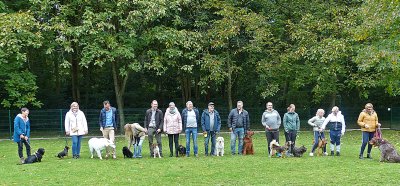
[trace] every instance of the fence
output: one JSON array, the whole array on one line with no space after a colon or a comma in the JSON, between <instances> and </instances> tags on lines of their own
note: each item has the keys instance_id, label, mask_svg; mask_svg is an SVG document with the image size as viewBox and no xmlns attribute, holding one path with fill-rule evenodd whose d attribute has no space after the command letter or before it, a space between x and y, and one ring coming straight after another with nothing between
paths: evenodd
<instances>
[{"instance_id":1,"label":"fence","mask_svg":"<svg viewBox=\"0 0 400 186\"><path fill-rule=\"evenodd\" d=\"M31 121L31 137L35 137L64 136L64 123L65 115L68 110L66 109L49 109L47 110L30 110L29 117ZM400 130L400 107L398 108L380 108L376 109L378 114L380 123L382 123L383 127L398 130ZM0 110L0 139L11 139L13 134L13 121L15 117L21 111L15 110ZM100 135L98 120L99 120L100 109L88 109L82 110L85 114L88 122L89 133L95 135ZM357 119L361 109L359 108L340 108L345 117L346 127L348 129L355 129L359 128L357 124ZM147 108L128 108L124 110L125 122L137 122L143 125L144 115ZM264 108L244 108L250 113L251 129L256 130L262 130L261 118ZM311 127L307 124L307 120L315 115L317 109L301 108L296 108L296 112L299 114L301 121L301 130L311 130ZM227 118L229 113L229 109L222 109L216 108L220 114L222 122L221 130L228 130L227 125ZM286 108L279 108L277 109L281 116L286 112ZM326 108L326 112L325 117L329 112ZM200 109L200 114L202 113L202 109Z\"/></svg>"}]
</instances>

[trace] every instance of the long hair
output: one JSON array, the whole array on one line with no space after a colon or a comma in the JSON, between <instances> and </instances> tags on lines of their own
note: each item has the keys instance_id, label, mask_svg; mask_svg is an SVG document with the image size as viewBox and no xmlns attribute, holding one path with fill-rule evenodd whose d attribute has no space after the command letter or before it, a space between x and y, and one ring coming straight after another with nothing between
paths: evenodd
<instances>
[{"instance_id":1,"label":"long hair","mask_svg":"<svg viewBox=\"0 0 400 186\"><path fill-rule=\"evenodd\" d=\"M128 140L132 140L133 138L132 125L134 124L128 124L130 123L126 124L124 127L125 133L125 138Z\"/></svg>"}]
</instances>

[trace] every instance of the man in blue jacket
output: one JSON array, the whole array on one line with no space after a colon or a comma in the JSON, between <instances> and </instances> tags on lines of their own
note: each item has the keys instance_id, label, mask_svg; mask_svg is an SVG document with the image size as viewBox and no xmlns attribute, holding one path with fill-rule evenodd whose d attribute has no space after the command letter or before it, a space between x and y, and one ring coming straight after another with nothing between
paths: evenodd
<instances>
[{"instance_id":1,"label":"man in blue jacket","mask_svg":"<svg viewBox=\"0 0 400 186\"><path fill-rule=\"evenodd\" d=\"M15 117L14 122L14 132L13 139L18 145L18 153L21 163L24 163L23 150L23 144L25 144L27 155L27 157L31 155L31 149L29 141L30 135L30 121L28 117L30 111L26 108L22 108L21 110L21 114L19 114Z\"/></svg>"},{"instance_id":2,"label":"man in blue jacket","mask_svg":"<svg viewBox=\"0 0 400 186\"><path fill-rule=\"evenodd\" d=\"M200 120L199 112L198 109L193 107L193 103L189 100L186 104L187 108L185 108L182 112L182 122L183 126L186 136L186 156L188 157L190 154L190 138L191 134L193 138L193 143L194 153L195 157L198 157L198 153L197 136L197 132L198 124Z\"/></svg>"},{"instance_id":3,"label":"man in blue jacket","mask_svg":"<svg viewBox=\"0 0 400 186\"><path fill-rule=\"evenodd\" d=\"M208 105L208 109L205 109L202 114L201 118L201 122L203 133L205 137L204 145L205 147L205 155L208 156L208 146L209 140L211 137L211 150L210 155L214 156L215 154L216 138L216 134L219 133L221 125L221 121L219 113L214 109L214 104L215 103L211 102Z\"/></svg>"},{"instance_id":4,"label":"man in blue jacket","mask_svg":"<svg viewBox=\"0 0 400 186\"><path fill-rule=\"evenodd\" d=\"M232 155L235 155L236 138L238 138L238 154L242 156L243 145L243 141L244 135L249 128L250 128L250 124L249 115L247 111L243 109L243 102L238 100L237 104L237 108L231 110L231 111L228 117L228 127L231 133L231 151Z\"/></svg>"},{"instance_id":5,"label":"man in blue jacket","mask_svg":"<svg viewBox=\"0 0 400 186\"><path fill-rule=\"evenodd\" d=\"M104 108L100 111L99 123L100 127L100 131L102 131L103 137L110 140L111 141L115 144L115 133L117 129L117 109L113 107L111 107L110 102L107 100L103 102L103 104ZM115 150L114 148L112 153L113 159L116 159L116 155ZM106 158L110 157L109 156L109 149L107 149Z\"/></svg>"}]
</instances>

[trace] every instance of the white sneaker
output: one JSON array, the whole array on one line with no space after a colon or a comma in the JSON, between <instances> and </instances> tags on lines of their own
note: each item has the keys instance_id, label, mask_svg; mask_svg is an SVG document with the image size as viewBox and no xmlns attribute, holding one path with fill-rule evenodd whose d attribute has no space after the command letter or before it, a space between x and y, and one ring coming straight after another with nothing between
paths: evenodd
<instances>
[{"instance_id":1,"label":"white sneaker","mask_svg":"<svg viewBox=\"0 0 400 186\"><path fill-rule=\"evenodd\" d=\"M326 152L324 152L324 155L327 156L329 154Z\"/></svg>"},{"instance_id":2,"label":"white sneaker","mask_svg":"<svg viewBox=\"0 0 400 186\"><path fill-rule=\"evenodd\" d=\"M113 155L113 159L116 159L116 155L114 153Z\"/></svg>"},{"instance_id":3,"label":"white sneaker","mask_svg":"<svg viewBox=\"0 0 400 186\"><path fill-rule=\"evenodd\" d=\"M315 155L311 152L311 153L308 155L312 157L313 156Z\"/></svg>"}]
</instances>

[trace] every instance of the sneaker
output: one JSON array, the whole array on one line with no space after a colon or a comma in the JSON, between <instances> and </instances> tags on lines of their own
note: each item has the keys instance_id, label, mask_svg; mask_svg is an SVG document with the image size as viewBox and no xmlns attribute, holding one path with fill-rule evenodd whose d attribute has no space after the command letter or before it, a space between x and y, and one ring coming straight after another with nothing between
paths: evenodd
<instances>
[{"instance_id":1,"label":"sneaker","mask_svg":"<svg viewBox=\"0 0 400 186\"><path fill-rule=\"evenodd\" d=\"M309 152L309 156L312 157L315 155L311 152L310 154Z\"/></svg>"},{"instance_id":2,"label":"sneaker","mask_svg":"<svg viewBox=\"0 0 400 186\"><path fill-rule=\"evenodd\" d=\"M371 155L368 153L367 156L368 159L372 159Z\"/></svg>"},{"instance_id":3,"label":"sneaker","mask_svg":"<svg viewBox=\"0 0 400 186\"><path fill-rule=\"evenodd\" d=\"M172 154L171 152L169 157L173 157L173 152Z\"/></svg>"},{"instance_id":4,"label":"sneaker","mask_svg":"<svg viewBox=\"0 0 400 186\"><path fill-rule=\"evenodd\" d=\"M359 156L359 159L364 159L363 155L361 153Z\"/></svg>"},{"instance_id":5,"label":"sneaker","mask_svg":"<svg viewBox=\"0 0 400 186\"><path fill-rule=\"evenodd\" d=\"M281 153L277 153L276 156L278 157L282 157L282 154Z\"/></svg>"},{"instance_id":6,"label":"sneaker","mask_svg":"<svg viewBox=\"0 0 400 186\"><path fill-rule=\"evenodd\" d=\"M25 159L23 158L25 157L21 157L20 160L21 164L23 164Z\"/></svg>"},{"instance_id":7,"label":"sneaker","mask_svg":"<svg viewBox=\"0 0 400 186\"><path fill-rule=\"evenodd\" d=\"M323 153L324 156L328 156L328 153L326 152Z\"/></svg>"},{"instance_id":8,"label":"sneaker","mask_svg":"<svg viewBox=\"0 0 400 186\"><path fill-rule=\"evenodd\" d=\"M198 154L195 154L195 157L198 157Z\"/></svg>"},{"instance_id":9,"label":"sneaker","mask_svg":"<svg viewBox=\"0 0 400 186\"><path fill-rule=\"evenodd\" d=\"M334 156L334 151L331 151L331 152L330 156Z\"/></svg>"},{"instance_id":10,"label":"sneaker","mask_svg":"<svg viewBox=\"0 0 400 186\"><path fill-rule=\"evenodd\" d=\"M116 155L114 153L113 155L113 159L116 159Z\"/></svg>"},{"instance_id":11,"label":"sneaker","mask_svg":"<svg viewBox=\"0 0 400 186\"><path fill-rule=\"evenodd\" d=\"M340 156L340 152L338 150L336 153L336 156Z\"/></svg>"}]
</instances>

